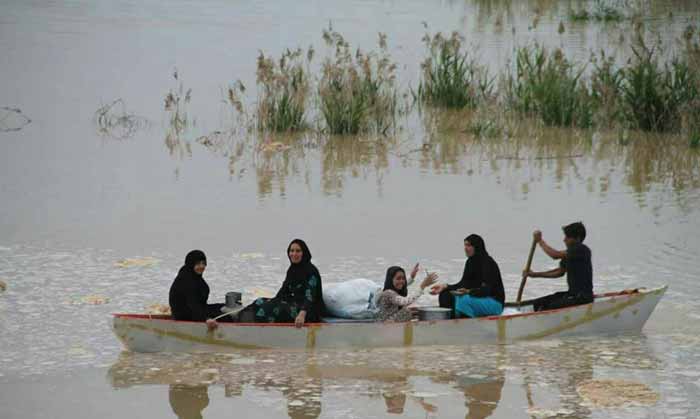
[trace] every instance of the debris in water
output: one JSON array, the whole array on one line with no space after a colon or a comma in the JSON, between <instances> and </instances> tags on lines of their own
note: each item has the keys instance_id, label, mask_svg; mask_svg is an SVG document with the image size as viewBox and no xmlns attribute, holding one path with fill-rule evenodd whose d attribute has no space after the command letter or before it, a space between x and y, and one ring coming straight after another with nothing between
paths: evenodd
<instances>
[{"instance_id":1,"label":"debris in water","mask_svg":"<svg viewBox=\"0 0 700 419\"><path fill-rule=\"evenodd\" d=\"M229 361L230 364L237 365L251 365L255 364L255 360L250 358L237 358Z\"/></svg>"},{"instance_id":2,"label":"debris in water","mask_svg":"<svg viewBox=\"0 0 700 419\"><path fill-rule=\"evenodd\" d=\"M0 132L6 132L19 131L32 121L25 115L24 115L20 109L16 108L4 107L0 107Z\"/></svg>"},{"instance_id":3,"label":"debris in water","mask_svg":"<svg viewBox=\"0 0 700 419\"><path fill-rule=\"evenodd\" d=\"M171 309L169 305L162 304L158 303L154 303L146 307L146 313L148 314L159 315L171 315Z\"/></svg>"},{"instance_id":4,"label":"debris in water","mask_svg":"<svg viewBox=\"0 0 700 419\"><path fill-rule=\"evenodd\" d=\"M291 148L290 146L281 142L274 142L267 140L269 141L265 141L260 147L260 150L264 152L276 152L283 151L287 150Z\"/></svg>"},{"instance_id":5,"label":"debris in water","mask_svg":"<svg viewBox=\"0 0 700 419\"><path fill-rule=\"evenodd\" d=\"M289 406L301 406L305 405L304 401L298 400L294 400L290 402L289 401Z\"/></svg>"},{"instance_id":6,"label":"debris in water","mask_svg":"<svg viewBox=\"0 0 700 419\"><path fill-rule=\"evenodd\" d=\"M433 398L438 396L437 394L425 392L415 392L410 394L413 395L411 396L418 398Z\"/></svg>"},{"instance_id":7,"label":"debris in water","mask_svg":"<svg viewBox=\"0 0 700 419\"><path fill-rule=\"evenodd\" d=\"M5 281L0 280L0 292L2 292L6 290L7 289L7 285Z\"/></svg>"},{"instance_id":8,"label":"debris in water","mask_svg":"<svg viewBox=\"0 0 700 419\"><path fill-rule=\"evenodd\" d=\"M535 408L529 408L527 413L531 416L535 418L543 418L541 419L550 418L554 418L562 416L569 416L575 413L567 409L551 410Z\"/></svg>"},{"instance_id":9,"label":"debris in water","mask_svg":"<svg viewBox=\"0 0 700 419\"><path fill-rule=\"evenodd\" d=\"M88 296L82 297L80 301L85 304L94 305L100 305L105 304L109 302L109 298L103 296L97 295L90 295Z\"/></svg>"},{"instance_id":10,"label":"debris in water","mask_svg":"<svg viewBox=\"0 0 700 419\"><path fill-rule=\"evenodd\" d=\"M243 253L239 256L243 259L254 259L263 258L264 256L264 254L260 253Z\"/></svg>"},{"instance_id":11,"label":"debris in water","mask_svg":"<svg viewBox=\"0 0 700 419\"><path fill-rule=\"evenodd\" d=\"M615 407L636 406L650 406L658 403L659 395L649 387L642 383L625 380L617 380L609 379L607 380L592 380L586 381L577 387L577 391L587 404L596 407L611 408Z\"/></svg>"},{"instance_id":12,"label":"debris in water","mask_svg":"<svg viewBox=\"0 0 700 419\"><path fill-rule=\"evenodd\" d=\"M123 100L119 98L110 103L99 108L95 113L94 120L98 127L98 131L101 135L113 138L119 140L127 139L133 137L138 130L148 127L148 122L145 118L134 115L127 112Z\"/></svg>"},{"instance_id":13,"label":"debris in water","mask_svg":"<svg viewBox=\"0 0 700 419\"><path fill-rule=\"evenodd\" d=\"M143 258L129 258L120 260L116 262L114 266L122 268L137 267L147 267L152 266L159 262L157 259L150 257Z\"/></svg>"},{"instance_id":14,"label":"debris in water","mask_svg":"<svg viewBox=\"0 0 700 419\"><path fill-rule=\"evenodd\" d=\"M210 369L205 369L201 370L201 373L204 375L219 375L219 370L215 368L208 368Z\"/></svg>"}]
</instances>

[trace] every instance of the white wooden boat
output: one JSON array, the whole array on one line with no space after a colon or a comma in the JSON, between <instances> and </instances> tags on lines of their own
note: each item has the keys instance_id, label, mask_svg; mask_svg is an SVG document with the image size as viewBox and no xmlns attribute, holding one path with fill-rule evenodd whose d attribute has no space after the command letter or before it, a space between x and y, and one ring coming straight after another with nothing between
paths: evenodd
<instances>
[{"instance_id":1,"label":"white wooden boat","mask_svg":"<svg viewBox=\"0 0 700 419\"><path fill-rule=\"evenodd\" d=\"M473 319L461 319L426 321L414 321L402 323L381 322L313 323L297 329L293 324L222 323L213 331L209 331L203 322L173 321L169 316L141 314L114 314L113 330L128 350L139 352L227 352L243 349L292 348L296 349L393 347L427 345L460 345L476 343L504 343L553 337L604 334L639 333L667 289L665 285L655 289L638 289L598 295L591 304L533 313L531 306L521 306L521 313Z\"/></svg>"}]
</instances>

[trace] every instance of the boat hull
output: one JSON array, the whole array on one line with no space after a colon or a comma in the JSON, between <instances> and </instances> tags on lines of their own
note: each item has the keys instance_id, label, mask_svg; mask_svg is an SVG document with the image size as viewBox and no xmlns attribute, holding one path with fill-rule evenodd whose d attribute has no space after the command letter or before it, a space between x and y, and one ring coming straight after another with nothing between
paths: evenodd
<instances>
[{"instance_id":1,"label":"boat hull","mask_svg":"<svg viewBox=\"0 0 700 419\"><path fill-rule=\"evenodd\" d=\"M472 319L417 321L401 323L380 322L368 323L316 323L297 328L290 324L249 324L221 323L215 331L209 331L203 322L176 321L164 316L128 314L114 314L113 330L127 349L137 352L226 352L248 349L286 348L291 349L348 348L366 348L434 345L461 345L477 343L505 343L554 337L628 333L639 333L665 292L667 287L601 295L590 304L549 311Z\"/></svg>"}]
</instances>

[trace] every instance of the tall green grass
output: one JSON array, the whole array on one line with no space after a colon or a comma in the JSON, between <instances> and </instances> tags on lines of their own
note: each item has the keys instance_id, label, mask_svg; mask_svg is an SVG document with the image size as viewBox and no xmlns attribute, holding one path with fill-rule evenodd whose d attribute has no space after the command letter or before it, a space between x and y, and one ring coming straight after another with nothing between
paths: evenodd
<instances>
[{"instance_id":1,"label":"tall green grass","mask_svg":"<svg viewBox=\"0 0 700 419\"><path fill-rule=\"evenodd\" d=\"M444 37L440 32L434 35L426 34L423 39L429 54L421 64L421 80L417 92L413 95L422 102L430 105L451 108L475 107L484 99L490 95L492 87L492 81L488 79L488 74L485 68L478 65L463 48L464 39L457 32L453 32L449 38Z\"/></svg>"},{"instance_id":2,"label":"tall green grass","mask_svg":"<svg viewBox=\"0 0 700 419\"><path fill-rule=\"evenodd\" d=\"M318 88L321 112L328 132L332 134L357 134L361 132L372 132L385 135L394 128L398 109L398 95L395 72L396 68L389 55L385 35L379 33L379 51L366 53L359 49L353 52L348 42L338 33L329 28L323 32L323 38L327 45L333 49L333 55L325 60L322 67L322 74Z\"/></svg>"},{"instance_id":3,"label":"tall green grass","mask_svg":"<svg viewBox=\"0 0 700 419\"><path fill-rule=\"evenodd\" d=\"M516 53L515 72L506 76L506 101L512 109L520 113L540 118L546 125L555 126L569 126L585 128L590 127L593 122L594 105L592 96L582 79L583 69L576 69L563 55L559 49L551 53L538 45L519 48Z\"/></svg>"},{"instance_id":4,"label":"tall green grass","mask_svg":"<svg viewBox=\"0 0 700 419\"><path fill-rule=\"evenodd\" d=\"M624 76L623 71L615 66L614 58L607 56L601 51L600 56L592 58L593 70L591 76L591 92L593 100L595 104L595 118L601 126L611 127L619 123L622 119L623 112L621 108L621 103L620 92Z\"/></svg>"},{"instance_id":5,"label":"tall green grass","mask_svg":"<svg viewBox=\"0 0 700 419\"><path fill-rule=\"evenodd\" d=\"M640 35L632 49L634 56L630 63L622 69L623 77L620 89L623 117L631 126L646 131L668 132L678 130L680 126L682 117L681 112L694 102L698 94L697 85L698 69L692 69L687 59L680 57L675 58L662 66L658 61L658 47L648 47Z\"/></svg>"},{"instance_id":6,"label":"tall green grass","mask_svg":"<svg viewBox=\"0 0 700 419\"><path fill-rule=\"evenodd\" d=\"M257 67L256 78L258 89L257 116L257 128L263 131L285 132L303 130L306 125L305 117L311 89L311 84L309 76L309 65L315 52L310 48L306 53L299 48L295 50L286 50L277 61L267 57L261 52L257 59Z\"/></svg>"},{"instance_id":7,"label":"tall green grass","mask_svg":"<svg viewBox=\"0 0 700 419\"><path fill-rule=\"evenodd\" d=\"M590 12L584 8L576 11L571 10L569 14L569 19L573 21L587 21L591 20L603 22L618 22L623 20L626 16L620 11L621 7L629 7L626 5L616 7L603 0L596 0L593 4L592 10Z\"/></svg>"}]
</instances>

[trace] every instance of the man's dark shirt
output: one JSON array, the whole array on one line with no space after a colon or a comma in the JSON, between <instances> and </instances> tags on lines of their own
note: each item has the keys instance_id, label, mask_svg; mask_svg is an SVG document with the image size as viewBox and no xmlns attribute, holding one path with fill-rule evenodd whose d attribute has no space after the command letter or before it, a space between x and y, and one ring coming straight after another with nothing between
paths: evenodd
<instances>
[{"instance_id":1,"label":"man's dark shirt","mask_svg":"<svg viewBox=\"0 0 700 419\"><path fill-rule=\"evenodd\" d=\"M579 295L589 297L593 297L592 269L591 252L587 246L581 243L576 243L567 249L565 258L561 260L560 267L565 268L567 273L568 293L571 295Z\"/></svg>"}]
</instances>

